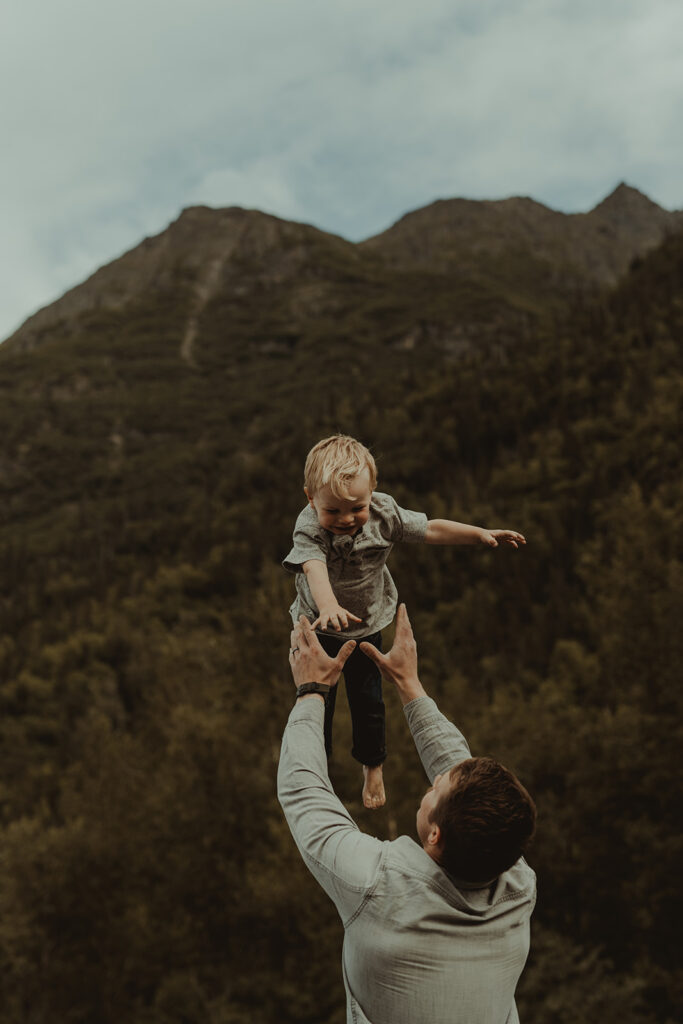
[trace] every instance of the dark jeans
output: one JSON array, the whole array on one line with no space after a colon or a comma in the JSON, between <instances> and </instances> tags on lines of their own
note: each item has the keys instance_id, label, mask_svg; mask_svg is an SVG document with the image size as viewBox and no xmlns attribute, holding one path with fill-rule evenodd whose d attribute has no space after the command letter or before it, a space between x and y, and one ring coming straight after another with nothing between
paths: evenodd
<instances>
[{"instance_id":1,"label":"dark jeans","mask_svg":"<svg viewBox=\"0 0 683 1024\"><path fill-rule=\"evenodd\" d=\"M381 632L357 639L357 645L345 664L343 671L351 715L353 739L352 756L362 764L371 767L381 764L386 758L385 735L385 707L382 697L381 674L373 662L358 649L361 639L373 644L378 650L382 650ZM338 684L330 690L325 703L324 735L326 752L329 759L332 752L332 725L336 702ZM347 639L341 634L318 634L318 638L323 648L330 656L335 657Z\"/></svg>"}]
</instances>

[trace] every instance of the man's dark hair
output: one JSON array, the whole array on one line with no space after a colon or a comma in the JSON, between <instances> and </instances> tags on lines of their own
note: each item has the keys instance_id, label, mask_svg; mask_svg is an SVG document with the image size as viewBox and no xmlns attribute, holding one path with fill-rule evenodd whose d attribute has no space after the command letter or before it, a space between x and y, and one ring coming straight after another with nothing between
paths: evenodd
<instances>
[{"instance_id":1,"label":"man's dark hair","mask_svg":"<svg viewBox=\"0 0 683 1024\"><path fill-rule=\"evenodd\" d=\"M451 789L440 800L432 812L431 819L441 830L443 846L439 861L446 870L463 881L482 882L491 880L512 866L524 852L535 831L536 808L532 798L513 773L491 757L475 757L459 763L450 771Z\"/></svg>"}]
</instances>

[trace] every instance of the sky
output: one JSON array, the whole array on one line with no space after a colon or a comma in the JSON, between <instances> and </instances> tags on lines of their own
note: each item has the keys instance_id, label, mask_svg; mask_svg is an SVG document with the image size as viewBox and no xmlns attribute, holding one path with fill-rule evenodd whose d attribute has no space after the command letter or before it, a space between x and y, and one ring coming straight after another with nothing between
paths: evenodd
<instances>
[{"instance_id":1,"label":"sky","mask_svg":"<svg viewBox=\"0 0 683 1024\"><path fill-rule=\"evenodd\" d=\"M683 2L676 0L254 0L4 0L0 18L0 339L9 336L28 316L149 235L162 231L185 207L199 204L255 208L358 240L380 232L406 212L443 197L498 198L524 194L563 212L588 211L624 180L669 210L683 208Z\"/></svg>"}]
</instances>

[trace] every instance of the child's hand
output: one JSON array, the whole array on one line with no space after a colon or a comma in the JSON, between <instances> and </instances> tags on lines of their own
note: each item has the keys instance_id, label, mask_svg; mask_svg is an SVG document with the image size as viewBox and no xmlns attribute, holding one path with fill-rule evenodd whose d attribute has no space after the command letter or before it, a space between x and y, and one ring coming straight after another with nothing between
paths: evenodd
<instances>
[{"instance_id":1,"label":"child's hand","mask_svg":"<svg viewBox=\"0 0 683 1024\"><path fill-rule=\"evenodd\" d=\"M517 532L506 530L487 530L483 529L481 533L481 542L486 545L494 548L499 546L499 542L504 542L511 545L517 549L520 544L525 546L526 542L524 536Z\"/></svg>"},{"instance_id":2,"label":"child's hand","mask_svg":"<svg viewBox=\"0 0 683 1024\"><path fill-rule=\"evenodd\" d=\"M329 627L338 632L343 628L348 628L350 621L359 623L363 620L354 615L347 610L340 606L336 601L328 605L324 605L319 608L319 616L312 624L312 629L320 628L322 630L326 630L329 622Z\"/></svg>"}]
</instances>

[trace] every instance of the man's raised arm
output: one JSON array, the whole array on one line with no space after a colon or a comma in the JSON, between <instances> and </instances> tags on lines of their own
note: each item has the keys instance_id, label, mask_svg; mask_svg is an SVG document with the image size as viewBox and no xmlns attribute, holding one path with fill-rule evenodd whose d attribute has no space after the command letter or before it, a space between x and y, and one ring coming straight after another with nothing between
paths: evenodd
<instances>
[{"instance_id":1,"label":"man's raised arm","mask_svg":"<svg viewBox=\"0 0 683 1024\"><path fill-rule=\"evenodd\" d=\"M446 773L454 765L470 757L470 750L464 737L454 725L440 713L435 702L427 695L418 677L417 647L405 605L401 603L397 613L394 643L390 651L385 655L381 653L372 645L365 642L360 644L360 649L376 663L384 678L394 684L404 707L404 711L420 757L430 782L438 775Z\"/></svg>"},{"instance_id":2,"label":"man's raised arm","mask_svg":"<svg viewBox=\"0 0 683 1024\"><path fill-rule=\"evenodd\" d=\"M323 738L324 698L318 691L298 696L283 736L278 773L278 797L296 844L308 868L335 904L344 923L355 913L375 879L384 846L380 841L362 833L335 794L329 778ZM304 684L321 684L328 689L336 684L344 663L355 646L355 640L348 641L333 660L324 652L309 622L303 617L291 633L290 667L298 691Z\"/></svg>"}]
</instances>

